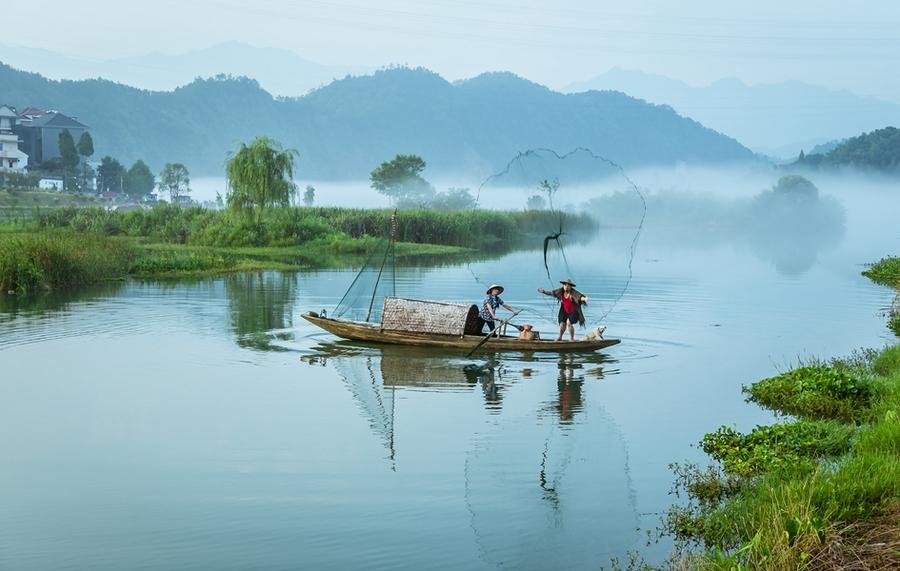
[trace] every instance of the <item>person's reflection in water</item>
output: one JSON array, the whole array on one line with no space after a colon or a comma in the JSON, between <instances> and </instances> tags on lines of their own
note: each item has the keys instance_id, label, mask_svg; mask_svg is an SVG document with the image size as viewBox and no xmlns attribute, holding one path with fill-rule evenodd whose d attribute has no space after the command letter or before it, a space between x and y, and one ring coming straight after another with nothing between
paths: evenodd
<instances>
[{"instance_id":1,"label":"person's reflection in water","mask_svg":"<svg viewBox=\"0 0 900 571\"><path fill-rule=\"evenodd\" d=\"M582 388L584 380L583 365L575 360L574 355L561 355L558 362L558 369L559 373L557 382L558 396L556 407L559 419L561 424L571 424L576 413L582 410L583 406L582 395ZM579 374L575 376L578 369Z\"/></svg>"},{"instance_id":2,"label":"person's reflection in water","mask_svg":"<svg viewBox=\"0 0 900 571\"><path fill-rule=\"evenodd\" d=\"M496 414L500 412L502 404L502 395L497 381L500 374L500 368L492 360L483 365L478 365L468 364L462 368L468 382L473 385L481 383L485 401L485 408L490 412Z\"/></svg>"}]
</instances>

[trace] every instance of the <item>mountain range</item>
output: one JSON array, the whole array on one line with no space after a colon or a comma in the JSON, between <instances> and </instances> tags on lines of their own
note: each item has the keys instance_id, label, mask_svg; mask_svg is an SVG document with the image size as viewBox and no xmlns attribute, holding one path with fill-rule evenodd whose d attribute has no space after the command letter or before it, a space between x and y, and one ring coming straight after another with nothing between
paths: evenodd
<instances>
[{"instance_id":1,"label":"mountain range","mask_svg":"<svg viewBox=\"0 0 900 571\"><path fill-rule=\"evenodd\" d=\"M796 158L802 148L808 151L818 144L857 135L862 132L900 123L900 104L893 102L794 81L770 84L748 85L737 79L723 79L702 87L694 86L662 76L615 68L589 80L569 85L562 90L570 93L591 90L617 90L651 102L670 105L679 113L697 120L707 126L729 135L755 151L777 158Z\"/></svg>"},{"instance_id":2,"label":"mountain range","mask_svg":"<svg viewBox=\"0 0 900 571\"><path fill-rule=\"evenodd\" d=\"M208 47L176 54L167 54L156 52L138 56L105 60L95 60L69 57L43 49L11 46L0 44L0 61L18 69L33 71L51 79L85 79L102 78L143 89L159 91L169 91L189 83L199 77L210 77L222 74L252 77L266 90L276 96L297 96L350 74L368 73L373 70L362 66L334 66L317 63L301 57L289 50L254 46L239 42L226 42Z\"/></svg>"},{"instance_id":3,"label":"mountain range","mask_svg":"<svg viewBox=\"0 0 900 571\"><path fill-rule=\"evenodd\" d=\"M98 157L108 153L126 163L141 158L157 171L167 162L184 162L194 174L221 175L228 152L257 135L267 135L300 152L299 171L304 178L337 179L364 179L375 166L399 153L421 154L429 164L428 173L482 177L502 169L517 152L536 147L549 147L563 151L585 146L626 166L671 165L681 163L717 164L758 160L752 152L734 140L670 109L610 91L562 94L508 73L491 73L452 83L425 69L391 68L360 76L347 76L298 98L275 98L252 79L223 76L197 80L171 91L147 91L103 80L57 81L0 64L0 101L17 107L34 106L59 110L91 126Z\"/></svg>"}]
</instances>

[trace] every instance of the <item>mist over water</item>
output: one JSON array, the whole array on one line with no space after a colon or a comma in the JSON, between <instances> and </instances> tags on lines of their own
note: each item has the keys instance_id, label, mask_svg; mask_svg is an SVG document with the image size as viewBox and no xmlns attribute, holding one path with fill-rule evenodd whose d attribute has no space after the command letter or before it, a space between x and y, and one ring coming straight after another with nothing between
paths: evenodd
<instances>
[{"instance_id":1,"label":"mist over water","mask_svg":"<svg viewBox=\"0 0 900 571\"><path fill-rule=\"evenodd\" d=\"M646 546L646 534L671 502L669 462L704 460L694 443L722 424L745 430L772 419L769 413L744 402L740 387L811 356L827 358L892 341L882 313L894 294L859 275L865 264L898 250L900 235L892 221L900 205L892 186L869 178L810 176L818 196L786 203L771 197L779 172L673 170L628 172L647 200L647 214L633 261L629 259L640 211L634 192L620 179L577 185L560 181L559 205L594 214L602 226L594 237L562 236L563 249L550 248L546 276L540 238L531 249L471 263L396 268L398 295L475 302L485 294L479 280L502 282L507 303L524 309L521 319L552 335L556 308L534 290L568 276L591 298L586 315L592 324L615 303L603 325L623 343L603 353L562 356L547 354L445 354L341 342L300 320L300 312L333 308L356 275L353 269L291 273L261 272L190 281L130 282L32 301L4 298L0 310L0 455L0 568L47 569L195 568L442 569L552 568L594 569L635 548L656 562L668 554L668 542ZM532 184L484 188L482 206L515 208L534 192ZM360 183L359 196L381 196Z\"/></svg>"}]
</instances>

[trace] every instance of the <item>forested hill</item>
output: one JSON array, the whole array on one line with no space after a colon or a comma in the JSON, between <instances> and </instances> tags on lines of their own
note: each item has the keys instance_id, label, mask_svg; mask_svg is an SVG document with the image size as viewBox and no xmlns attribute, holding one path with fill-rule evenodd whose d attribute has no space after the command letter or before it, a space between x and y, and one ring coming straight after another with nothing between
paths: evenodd
<instances>
[{"instance_id":1,"label":"forested hill","mask_svg":"<svg viewBox=\"0 0 900 571\"><path fill-rule=\"evenodd\" d=\"M508 73L491 73L453 84L424 69L391 68L366 76L343 78L300 98L274 99L253 80L242 78L199 79L170 93L145 91L102 80L54 81L0 64L0 102L20 107L30 106L57 109L91 126L98 155L111 154L127 164L140 157L157 170L166 162L183 162L195 174L221 174L227 153L256 135L267 135L300 152L299 172L303 178L362 178L382 161L400 153L418 153L429 162L428 174L451 173L479 176L501 169L516 152L537 146L566 150L582 145L628 166L686 163L725 163L754 160L753 153L732 139L676 114L670 107L650 104L610 90L563 95Z\"/></svg>"},{"instance_id":2,"label":"forested hill","mask_svg":"<svg viewBox=\"0 0 900 571\"><path fill-rule=\"evenodd\" d=\"M827 168L850 167L866 170L871 170L894 174L900 174L900 129L893 127L887 127L847 139L825 154L802 155L794 165L812 168Z\"/></svg>"}]
</instances>

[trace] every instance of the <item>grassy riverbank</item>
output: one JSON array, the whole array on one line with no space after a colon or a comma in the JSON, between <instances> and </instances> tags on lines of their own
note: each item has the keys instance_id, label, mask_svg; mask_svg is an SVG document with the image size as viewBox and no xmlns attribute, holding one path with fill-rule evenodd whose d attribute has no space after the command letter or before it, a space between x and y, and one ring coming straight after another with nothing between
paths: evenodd
<instances>
[{"instance_id":1,"label":"grassy riverbank","mask_svg":"<svg viewBox=\"0 0 900 571\"><path fill-rule=\"evenodd\" d=\"M333 208L272 208L252 217L229 212L160 205L153 209L122 213L90 208L66 208L35 213L33 220L0 223L0 290L24 293L59 289L128 276L147 278L173 278L263 269L294 270L309 267L330 267L356 265L361 262L390 229L391 211ZM419 257L454 259L507 251L524 242L526 238L560 227L559 214L542 211L497 212L493 211L467 211L451 212L412 210L398 213L396 257L408 260ZM574 233L594 229L594 222L586 216L561 215L567 231Z\"/></svg>"},{"instance_id":2,"label":"grassy riverbank","mask_svg":"<svg viewBox=\"0 0 900 571\"><path fill-rule=\"evenodd\" d=\"M900 345L877 351L863 351L845 359L811 363L743 388L749 401L791 418L770 426L761 426L744 435L726 426L706 435L699 444L716 463L706 468L675 465L676 491L687 498L687 503L670 509L662 530L676 538L678 549L667 567L682 569L738 570L761 569L773 570L876 569L900 568ZM876 281L900 287L899 259L889 257L865 273Z\"/></svg>"},{"instance_id":3,"label":"grassy riverbank","mask_svg":"<svg viewBox=\"0 0 900 571\"><path fill-rule=\"evenodd\" d=\"M883 259L864 272L865 275L877 283L891 287L900 291L900 257L888 257ZM898 295L889 311L889 317L888 326L896 335L900 336L900 292Z\"/></svg>"}]
</instances>

